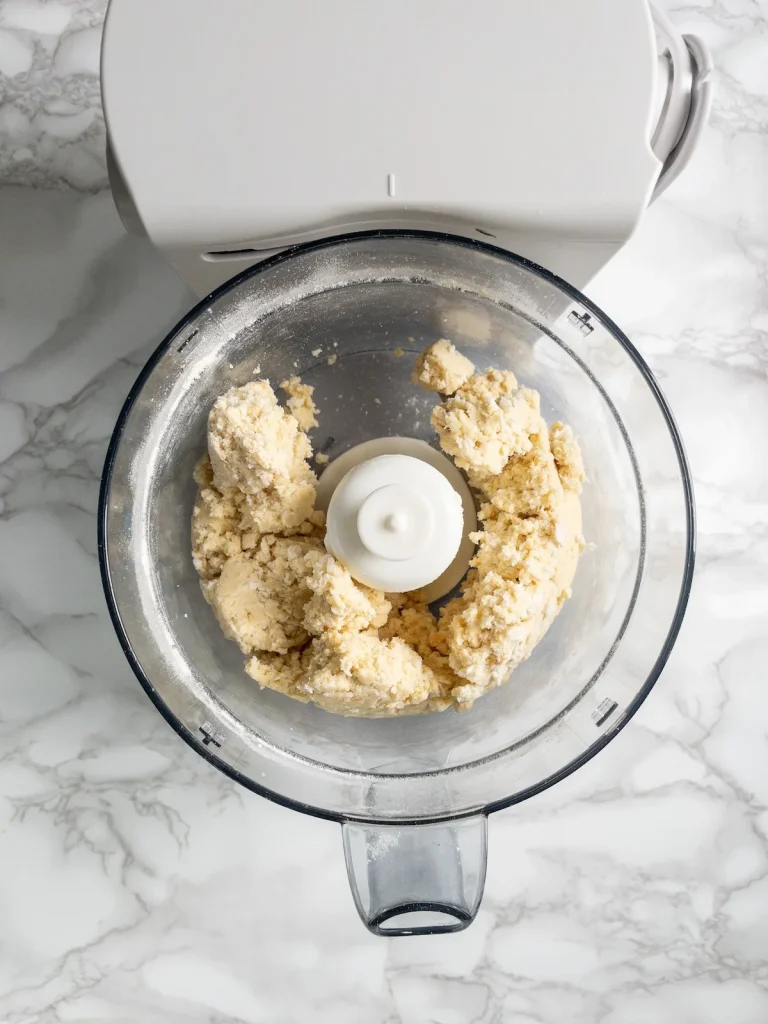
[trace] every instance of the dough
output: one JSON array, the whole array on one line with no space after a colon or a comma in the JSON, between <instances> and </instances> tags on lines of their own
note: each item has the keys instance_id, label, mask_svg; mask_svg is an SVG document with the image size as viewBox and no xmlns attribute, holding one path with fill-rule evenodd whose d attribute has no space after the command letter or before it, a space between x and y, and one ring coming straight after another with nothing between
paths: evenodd
<instances>
[{"instance_id":1,"label":"dough","mask_svg":"<svg viewBox=\"0 0 768 1024\"><path fill-rule=\"evenodd\" d=\"M397 638L381 640L375 633L340 632L330 631L313 639L303 654L280 658L258 655L251 658L246 665L246 671L258 682L305 702L313 702L325 710L345 715L360 715L372 717L401 713L406 710L429 710L425 705L438 686L436 678L417 653L408 644Z\"/></svg>"},{"instance_id":2,"label":"dough","mask_svg":"<svg viewBox=\"0 0 768 1024\"><path fill-rule=\"evenodd\" d=\"M580 449L571 428L560 422L554 422L550 429L550 448L556 464L559 477L564 489L579 494L585 477L583 461Z\"/></svg>"},{"instance_id":3,"label":"dough","mask_svg":"<svg viewBox=\"0 0 768 1024\"><path fill-rule=\"evenodd\" d=\"M417 360L412 377L412 382L420 385L428 390L447 395L451 395L470 378L474 371L474 365L447 340L443 339L438 341L421 353Z\"/></svg>"},{"instance_id":4,"label":"dough","mask_svg":"<svg viewBox=\"0 0 768 1024\"><path fill-rule=\"evenodd\" d=\"M345 568L332 556L327 554L314 564L312 575L307 581L307 586L312 593L307 602L304 617L305 627L310 634L319 636L328 631L354 631L359 632L384 625L392 606L383 594L357 583Z\"/></svg>"},{"instance_id":5,"label":"dough","mask_svg":"<svg viewBox=\"0 0 768 1024\"><path fill-rule=\"evenodd\" d=\"M448 654L449 665L460 678L473 685L461 685L451 692L457 704L471 703L481 694L505 681L511 670L527 658L546 631L569 593L582 545L579 502L572 497L558 502L556 508L523 519L501 511L489 503L481 512L484 530L475 535L479 548L472 564L475 569L460 598L449 605L440 623Z\"/></svg>"},{"instance_id":6,"label":"dough","mask_svg":"<svg viewBox=\"0 0 768 1024\"><path fill-rule=\"evenodd\" d=\"M224 494L236 488L243 493L247 526L260 533L287 531L299 526L313 512L316 480L307 462L312 453L309 441L295 417L281 408L268 381L255 381L228 391L214 403L208 418L208 448L215 487Z\"/></svg>"},{"instance_id":7,"label":"dough","mask_svg":"<svg viewBox=\"0 0 768 1024\"><path fill-rule=\"evenodd\" d=\"M439 680L414 649L396 636L379 638L378 629L386 624L392 606L384 595L361 585L323 548L324 514L313 510L315 479L307 464L312 449L303 431L315 424L311 391L295 377L281 386L288 396L289 412L281 408L269 383L263 380L232 389L216 401L209 417L208 452L194 471L199 490L192 521L193 558L205 596L225 633L250 657L245 668L259 683L338 713L349 715L391 714L425 706L429 698L439 690ZM437 706L447 706L451 700L443 698Z\"/></svg>"},{"instance_id":8,"label":"dough","mask_svg":"<svg viewBox=\"0 0 768 1024\"><path fill-rule=\"evenodd\" d=\"M511 459L526 454L534 445L534 438L540 430L547 434L546 425L540 415L538 392L519 387L512 372L492 369L473 376L442 404L434 408L431 421L438 434L441 448L453 457L460 469L490 475L500 474Z\"/></svg>"},{"instance_id":9,"label":"dough","mask_svg":"<svg viewBox=\"0 0 768 1024\"><path fill-rule=\"evenodd\" d=\"M310 638L304 626L305 607L311 596L308 580L317 561L323 557L324 547L319 539L266 536L261 538L255 550L232 555L226 562L218 578L209 582L204 592L226 635L236 641L245 655L258 650L283 653L306 642Z\"/></svg>"},{"instance_id":10,"label":"dough","mask_svg":"<svg viewBox=\"0 0 768 1024\"><path fill-rule=\"evenodd\" d=\"M205 455L198 463L194 472L194 478L199 488L192 516L192 547L194 567L203 579L211 579L219 575L227 559L240 552L242 533L240 527L244 495L236 489L229 489L225 495L213 486L213 476L209 457Z\"/></svg>"},{"instance_id":11,"label":"dough","mask_svg":"<svg viewBox=\"0 0 768 1024\"><path fill-rule=\"evenodd\" d=\"M306 431L318 427L318 422L316 418L317 411L312 398L314 388L301 382L300 377L294 376L282 383L280 387L288 396L287 405L289 410L296 420L302 431Z\"/></svg>"},{"instance_id":12,"label":"dough","mask_svg":"<svg viewBox=\"0 0 768 1024\"><path fill-rule=\"evenodd\" d=\"M437 682L437 693L430 696L425 710L442 710L454 703L451 694L454 688L464 682L453 671L446 656L444 639L438 629L437 620L426 604L400 595L388 595L393 607L387 622L380 632L381 638L398 637L415 650L421 657L424 663L433 673Z\"/></svg>"},{"instance_id":13,"label":"dough","mask_svg":"<svg viewBox=\"0 0 768 1024\"><path fill-rule=\"evenodd\" d=\"M480 529L472 538L478 546L461 593L436 616L416 595L387 595L360 585L324 547L324 514L313 510L316 480L308 465L313 453L305 432L318 424L311 389L295 377L281 383L289 410L282 408L267 380L232 389L215 402L209 418L208 449L194 472L199 491L192 518L192 552L203 590L224 631L248 657L245 670L261 685L342 715L379 716L471 707L475 699L506 680L514 668L529 656L567 599L583 544L579 495L585 471L578 445L571 429L558 421L548 428L540 413L538 393L520 386L512 372L493 369L480 372L445 339L420 354L413 380L447 397L433 409L432 420L443 449L452 456L481 496Z\"/></svg>"},{"instance_id":14,"label":"dough","mask_svg":"<svg viewBox=\"0 0 768 1024\"><path fill-rule=\"evenodd\" d=\"M583 544L579 493L583 477L581 455L571 430L560 423L553 425L551 435L540 413L538 392L519 387L509 371L490 370L474 376L432 414L443 447L451 453L486 500L479 513L484 528L471 538L479 545L461 596L444 609L439 626L450 667L463 682L450 692L457 706L470 706L476 698L506 680L513 668L527 658L545 633L568 595Z\"/></svg>"}]
</instances>

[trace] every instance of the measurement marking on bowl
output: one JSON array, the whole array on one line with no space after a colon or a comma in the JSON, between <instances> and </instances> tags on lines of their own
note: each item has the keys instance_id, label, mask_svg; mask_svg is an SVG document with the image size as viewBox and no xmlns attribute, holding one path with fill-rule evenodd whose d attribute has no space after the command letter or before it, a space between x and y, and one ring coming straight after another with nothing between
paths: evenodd
<instances>
[{"instance_id":1,"label":"measurement marking on bowl","mask_svg":"<svg viewBox=\"0 0 768 1024\"><path fill-rule=\"evenodd\" d=\"M181 353L186 346L199 332L199 328L195 328L188 336L177 349L177 353Z\"/></svg>"},{"instance_id":2,"label":"measurement marking on bowl","mask_svg":"<svg viewBox=\"0 0 768 1024\"><path fill-rule=\"evenodd\" d=\"M198 728L203 737L203 745L208 746L212 744L217 748L221 748L224 738L223 734L215 730L211 723L206 721Z\"/></svg>"},{"instance_id":3,"label":"measurement marking on bowl","mask_svg":"<svg viewBox=\"0 0 768 1024\"><path fill-rule=\"evenodd\" d=\"M567 322L576 327L582 335L587 336L594 331L594 327L591 323L591 315L583 311L581 315L574 309L567 315Z\"/></svg>"},{"instance_id":4,"label":"measurement marking on bowl","mask_svg":"<svg viewBox=\"0 0 768 1024\"><path fill-rule=\"evenodd\" d=\"M596 727L600 727L610 717L618 707L618 703L609 698L605 698L592 713L591 717Z\"/></svg>"}]
</instances>

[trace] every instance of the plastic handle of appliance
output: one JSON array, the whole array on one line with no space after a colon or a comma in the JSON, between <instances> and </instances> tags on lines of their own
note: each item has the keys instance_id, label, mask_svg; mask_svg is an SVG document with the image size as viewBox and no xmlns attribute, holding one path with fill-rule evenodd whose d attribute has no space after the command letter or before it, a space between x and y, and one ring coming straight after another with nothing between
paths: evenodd
<instances>
[{"instance_id":1,"label":"plastic handle of appliance","mask_svg":"<svg viewBox=\"0 0 768 1024\"><path fill-rule=\"evenodd\" d=\"M664 165L680 138L689 115L692 84L692 64L690 55L682 36L671 21L661 12L651 6L651 13L657 40L660 80L664 93L651 144L655 154Z\"/></svg>"},{"instance_id":2,"label":"plastic handle of appliance","mask_svg":"<svg viewBox=\"0 0 768 1024\"><path fill-rule=\"evenodd\" d=\"M487 817L481 814L473 817L423 825L382 825L347 822L342 827L347 873L357 909L366 927L374 934L384 936L423 935L462 931L472 922L479 906L484 888L487 858Z\"/></svg>"},{"instance_id":3,"label":"plastic handle of appliance","mask_svg":"<svg viewBox=\"0 0 768 1024\"><path fill-rule=\"evenodd\" d=\"M680 174L688 163L697 145L708 119L712 101L712 87L711 74L713 67L711 55L706 45L699 37L687 34L682 37L687 51L691 74L689 110L679 138L665 161L655 187L651 201L655 201ZM682 72L676 73L673 65L671 89L675 89L675 82L681 82Z\"/></svg>"}]
</instances>

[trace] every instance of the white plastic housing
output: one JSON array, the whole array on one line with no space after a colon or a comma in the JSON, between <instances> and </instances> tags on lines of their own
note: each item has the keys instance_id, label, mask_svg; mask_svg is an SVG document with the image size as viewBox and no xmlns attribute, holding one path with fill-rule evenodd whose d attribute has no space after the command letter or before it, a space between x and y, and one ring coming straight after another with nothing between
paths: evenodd
<instances>
[{"instance_id":1,"label":"white plastic housing","mask_svg":"<svg viewBox=\"0 0 768 1024\"><path fill-rule=\"evenodd\" d=\"M200 295L240 270L291 244L342 233L384 227L432 229L488 241L523 254L581 287L629 237L651 197L664 162L683 131L687 107L678 94L684 80L678 73L671 97L669 44L658 41L647 0L538 0L533 4L496 0L387 0L386 4L346 0L111 0L105 29L102 76L113 191L126 224L145 232Z\"/></svg>"}]
</instances>

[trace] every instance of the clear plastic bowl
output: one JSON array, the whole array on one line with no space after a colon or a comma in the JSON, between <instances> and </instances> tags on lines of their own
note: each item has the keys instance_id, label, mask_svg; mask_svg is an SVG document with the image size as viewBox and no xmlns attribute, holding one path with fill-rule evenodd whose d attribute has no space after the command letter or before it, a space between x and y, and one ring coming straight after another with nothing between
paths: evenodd
<instances>
[{"instance_id":1,"label":"clear plastic bowl","mask_svg":"<svg viewBox=\"0 0 768 1024\"><path fill-rule=\"evenodd\" d=\"M660 674L681 624L693 571L694 517L691 482L679 434L659 387L641 357L617 327L581 294L539 267L493 247L445 236L393 232L351 236L308 245L255 266L198 304L159 346L133 387L115 429L105 465L100 508L100 557L108 603L124 651L155 706L191 746L238 782L287 806L342 822L352 889L367 926L389 934L450 930L467 926L483 892L486 813L532 796L567 775L605 745L637 709ZM276 383L295 373L314 386L321 419L313 444L332 458L363 440L391 434L435 440L428 418L435 397L409 384L414 357L424 346L446 336L479 367L508 368L541 394L543 415L572 425L582 447L588 479L583 495L585 550L569 600L539 646L506 684L479 700L471 711L379 720L344 719L257 686L245 673L239 648L226 639L201 593L190 555L189 523L194 496L193 466L204 450L207 411L220 392L262 375Z\"/></svg>"}]
</instances>

